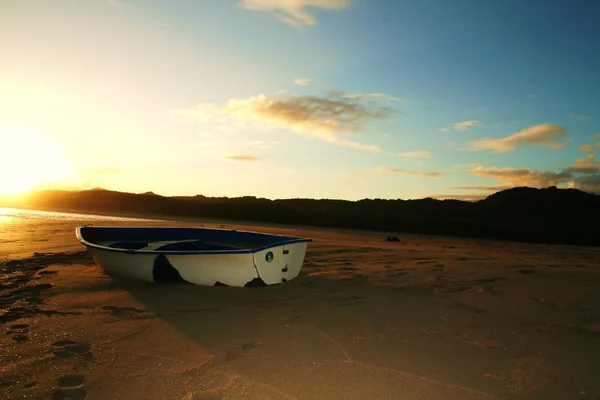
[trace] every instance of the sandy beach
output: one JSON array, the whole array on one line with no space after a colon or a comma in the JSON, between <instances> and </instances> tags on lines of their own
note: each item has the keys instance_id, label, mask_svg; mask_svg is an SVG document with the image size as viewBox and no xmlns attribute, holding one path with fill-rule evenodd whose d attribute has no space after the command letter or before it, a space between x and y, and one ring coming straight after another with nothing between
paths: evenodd
<instances>
[{"instance_id":1,"label":"sandy beach","mask_svg":"<svg viewBox=\"0 0 600 400\"><path fill-rule=\"evenodd\" d=\"M312 237L301 276L283 285L257 288L206 287L187 285L157 285L112 279L101 272L75 238L74 229L85 221L0 220L0 399L275 399L394 399L398 400L581 399L600 399L600 289L600 248L540 245L398 234L400 242L387 242L383 234L338 232L331 230L247 227L251 230ZM145 222L146 226L199 226L200 223ZM217 227L245 229L238 225L210 224ZM105 225L131 225L131 222L110 222Z\"/></svg>"}]
</instances>

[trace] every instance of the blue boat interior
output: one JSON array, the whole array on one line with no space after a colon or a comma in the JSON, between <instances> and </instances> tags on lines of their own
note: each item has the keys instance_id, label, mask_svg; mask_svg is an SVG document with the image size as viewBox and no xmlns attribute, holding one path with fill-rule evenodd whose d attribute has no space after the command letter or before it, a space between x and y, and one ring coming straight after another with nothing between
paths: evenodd
<instances>
[{"instance_id":1,"label":"blue boat interior","mask_svg":"<svg viewBox=\"0 0 600 400\"><path fill-rule=\"evenodd\" d=\"M166 253L235 253L248 253L279 245L312 241L309 239L244 231L202 228L136 227L106 227L84 226L77 229L77 235L80 241L87 246L116 251Z\"/></svg>"},{"instance_id":2,"label":"blue boat interior","mask_svg":"<svg viewBox=\"0 0 600 400\"><path fill-rule=\"evenodd\" d=\"M234 246L215 243L204 242L199 240L194 241L188 241L176 242L164 244L154 248L154 250L165 251L171 250L174 251L187 251L210 250L234 250L242 248ZM139 250L149 246L153 243L151 242L141 241L120 241L118 242L110 243L107 247L134 250Z\"/></svg>"}]
</instances>

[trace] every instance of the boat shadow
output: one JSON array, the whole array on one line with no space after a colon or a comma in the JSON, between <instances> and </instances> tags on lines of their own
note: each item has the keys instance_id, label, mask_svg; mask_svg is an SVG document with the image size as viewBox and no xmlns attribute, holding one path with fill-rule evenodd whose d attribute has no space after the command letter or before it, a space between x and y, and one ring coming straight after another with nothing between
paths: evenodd
<instances>
[{"instance_id":1,"label":"boat shadow","mask_svg":"<svg viewBox=\"0 0 600 400\"><path fill-rule=\"evenodd\" d=\"M129 293L140 306L141 310L164 322L205 350L217 355L226 353L233 346L253 342L262 342L284 334L291 325L307 320L316 313L326 312L322 301L336 295L339 300L340 284L324 276L310 276L304 271L299 276L285 284L253 287L204 286L181 283L156 284L126 280L114 279L112 289L121 289Z\"/></svg>"}]
</instances>

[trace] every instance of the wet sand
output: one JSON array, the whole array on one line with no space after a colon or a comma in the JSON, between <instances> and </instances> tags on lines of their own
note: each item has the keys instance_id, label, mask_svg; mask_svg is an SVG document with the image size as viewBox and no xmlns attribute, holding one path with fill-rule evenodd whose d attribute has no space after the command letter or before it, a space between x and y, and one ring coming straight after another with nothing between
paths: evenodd
<instances>
[{"instance_id":1,"label":"wet sand","mask_svg":"<svg viewBox=\"0 0 600 400\"><path fill-rule=\"evenodd\" d=\"M203 287L188 285L158 285L111 279L95 266L73 234L75 227L86 222L0 220L0 397L4 399L359 399L476 399L600 399L600 303L600 248L536 245L398 234L400 242L385 242L385 235L269 227L260 231L312 237L301 276L283 285L258 288ZM174 222L146 222L146 226L174 226ZM209 226L243 229L243 226L213 224ZM132 225L110 221L109 225ZM176 225L195 226L187 222Z\"/></svg>"}]
</instances>

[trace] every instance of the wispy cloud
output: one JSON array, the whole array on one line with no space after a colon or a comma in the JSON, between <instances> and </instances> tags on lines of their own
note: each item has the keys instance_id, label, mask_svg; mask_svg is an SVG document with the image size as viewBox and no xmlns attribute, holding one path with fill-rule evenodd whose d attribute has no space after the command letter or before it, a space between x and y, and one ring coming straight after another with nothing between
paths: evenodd
<instances>
[{"instance_id":1,"label":"wispy cloud","mask_svg":"<svg viewBox=\"0 0 600 400\"><path fill-rule=\"evenodd\" d=\"M371 152L391 155L391 153L383 150L382 148L376 145L363 144L358 142L338 139L332 142L334 142L346 147L352 148L358 150L362 150Z\"/></svg>"},{"instance_id":2,"label":"wispy cloud","mask_svg":"<svg viewBox=\"0 0 600 400\"><path fill-rule=\"evenodd\" d=\"M455 172L464 172L465 168L470 169L470 168L474 168L480 166L482 166L482 164L478 163L466 163L462 164L458 164L454 166L452 170Z\"/></svg>"},{"instance_id":3,"label":"wispy cloud","mask_svg":"<svg viewBox=\"0 0 600 400\"><path fill-rule=\"evenodd\" d=\"M587 175L580 177L576 180L572 182L572 187L589 192L597 194L600 194L600 174L596 174L592 175Z\"/></svg>"},{"instance_id":4,"label":"wispy cloud","mask_svg":"<svg viewBox=\"0 0 600 400\"><path fill-rule=\"evenodd\" d=\"M305 86L309 85L311 80L308 78L306 78L298 77L293 80L294 84L300 86Z\"/></svg>"},{"instance_id":5,"label":"wispy cloud","mask_svg":"<svg viewBox=\"0 0 600 400\"><path fill-rule=\"evenodd\" d=\"M429 151L423 150L424 151L420 151L404 152L399 154L400 156L410 158L428 158L432 157L432 155Z\"/></svg>"},{"instance_id":6,"label":"wispy cloud","mask_svg":"<svg viewBox=\"0 0 600 400\"><path fill-rule=\"evenodd\" d=\"M580 151L585 152L590 152L594 150L592 145L586 144L585 145L581 145L578 147Z\"/></svg>"},{"instance_id":7,"label":"wispy cloud","mask_svg":"<svg viewBox=\"0 0 600 400\"><path fill-rule=\"evenodd\" d=\"M337 92L322 96L290 96L286 98L268 98L264 96L259 96L246 99L233 99L229 101L227 108L230 114L243 118L249 118L272 124L291 128L302 131L309 131L328 137L337 132L356 132L368 121L384 119L390 115L391 111L390 107L374 100L371 94L360 94Z\"/></svg>"},{"instance_id":8,"label":"wispy cloud","mask_svg":"<svg viewBox=\"0 0 600 400\"><path fill-rule=\"evenodd\" d=\"M433 194L431 195L422 196L421 198L431 198L439 200L451 200L472 201L478 201L488 196L484 194Z\"/></svg>"},{"instance_id":9,"label":"wispy cloud","mask_svg":"<svg viewBox=\"0 0 600 400\"><path fill-rule=\"evenodd\" d=\"M567 172L539 172L525 168L513 169L515 168L500 168L479 166L467 171L470 174L485 176L495 178L501 182L503 187L510 187L527 186L540 188L544 187L553 186L566 182L573 177Z\"/></svg>"},{"instance_id":10,"label":"wispy cloud","mask_svg":"<svg viewBox=\"0 0 600 400\"><path fill-rule=\"evenodd\" d=\"M498 139L485 138L471 142L468 145L474 150L492 150L499 153L511 151L523 146L533 146L546 147L552 149L561 149L566 147L566 142L560 139L566 135L566 129L562 126L551 124L543 124L530 127L506 137Z\"/></svg>"},{"instance_id":11,"label":"wispy cloud","mask_svg":"<svg viewBox=\"0 0 600 400\"><path fill-rule=\"evenodd\" d=\"M325 136L329 136L337 132L357 132L366 123L370 121L384 119L390 115L392 111L388 104L378 101L383 95L377 94L362 94L342 92L330 92L322 96L314 95L290 95L286 97L269 97L261 95L244 99L232 99L224 106L212 104L201 104L190 110L179 110L174 112L196 116L200 121L213 120L218 122L221 117L232 116L242 121L253 120L301 131L308 131Z\"/></svg>"},{"instance_id":12,"label":"wispy cloud","mask_svg":"<svg viewBox=\"0 0 600 400\"><path fill-rule=\"evenodd\" d=\"M330 94L335 96L339 96L343 98L352 99L369 99L393 101L403 101L403 99L398 97L383 93L361 93L338 91L331 91Z\"/></svg>"},{"instance_id":13,"label":"wispy cloud","mask_svg":"<svg viewBox=\"0 0 600 400\"><path fill-rule=\"evenodd\" d=\"M356 149L380 153L387 153L379 147L343 139L340 135L346 133L357 133L370 122L377 120L386 120L394 111L390 104L401 100L396 97L381 93L357 93L337 91L332 91L322 95L303 95L267 96L263 95L242 99L231 99L225 105L211 104L200 104L190 109L174 110L171 114L202 122L211 122L218 125L230 127L232 126L248 128L248 124L257 123L264 127L284 128L328 142Z\"/></svg>"},{"instance_id":14,"label":"wispy cloud","mask_svg":"<svg viewBox=\"0 0 600 400\"><path fill-rule=\"evenodd\" d=\"M508 168L488 167L481 165L464 165L467 169L458 168L464 172L475 175L490 177L499 181L500 185L478 186L457 186L449 189L462 190L470 190L487 192L487 194L515 187L527 186L537 188L542 188L553 186L569 187L600 194L600 161L596 160L593 154L589 154L587 157L576 159L573 164L557 172L551 171L537 171L525 168Z\"/></svg>"},{"instance_id":15,"label":"wispy cloud","mask_svg":"<svg viewBox=\"0 0 600 400\"><path fill-rule=\"evenodd\" d=\"M565 169L565 172L571 173L588 174L595 174L600 173L600 161L596 160L593 154L589 154L586 158L580 158L576 159L573 165Z\"/></svg>"},{"instance_id":16,"label":"wispy cloud","mask_svg":"<svg viewBox=\"0 0 600 400\"><path fill-rule=\"evenodd\" d=\"M590 116L589 115L574 113L568 113L567 116L574 119L585 120L590 118Z\"/></svg>"},{"instance_id":17,"label":"wispy cloud","mask_svg":"<svg viewBox=\"0 0 600 400\"><path fill-rule=\"evenodd\" d=\"M256 162L261 161L261 158L252 155L246 154L241 154L239 155L231 155L226 157L226 159L234 161L245 162Z\"/></svg>"},{"instance_id":18,"label":"wispy cloud","mask_svg":"<svg viewBox=\"0 0 600 400\"><path fill-rule=\"evenodd\" d=\"M469 121L464 121L456 123L453 124L454 129L458 131L465 131L470 130L474 127L479 127L483 126L479 121L473 120L467 120Z\"/></svg>"},{"instance_id":19,"label":"wispy cloud","mask_svg":"<svg viewBox=\"0 0 600 400\"><path fill-rule=\"evenodd\" d=\"M310 7L325 10L339 10L351 6L351 0L242 0L238 3L241 8L249 10L256 11L268 12L278 19L287 24L294 27L311 26L316 25L316 18L308 10Z\"/></svg>"},{"instance_id":20,"label":"wispy cloud","mask_svg":"<svg viewBox=\"0 0 600 400\"><path fill-rule=\"evenodd\" d=\"M376 172L390 174L412 175L430 178L440 178L443 174L440 172L427 172L401 169L390 167L381 167L376 169Z\"/></svg>"},{"instance_id":21,"label":"wispy cloud","mask_svg":"<svg viewBox=\"0 0 600 400\"><path fill-rule=\"evenodd\" d=\"M458 186L450 187L447 189L454 190L458 190L477 191L481 191L494 192L501 191L510 188L514 186L500 185L484 185L482 186Z\"/></svg>"}]
</instances>

